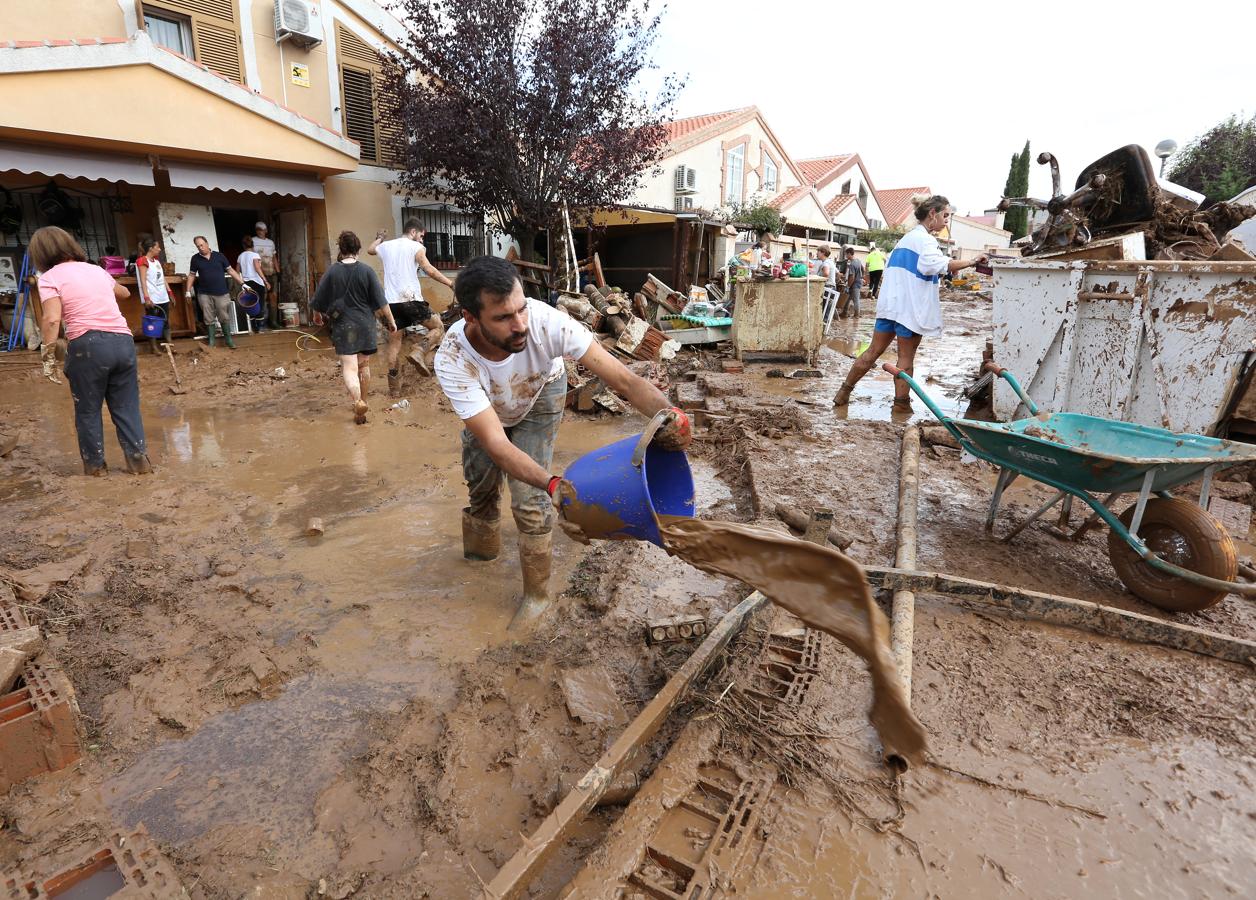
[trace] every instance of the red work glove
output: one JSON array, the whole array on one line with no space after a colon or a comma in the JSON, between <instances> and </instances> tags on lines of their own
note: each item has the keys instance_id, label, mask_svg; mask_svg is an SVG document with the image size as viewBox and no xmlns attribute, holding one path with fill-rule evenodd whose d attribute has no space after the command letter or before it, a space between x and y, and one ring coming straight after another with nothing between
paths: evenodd
<instances>
[{"instance_id":1,"label":"red work glove","mask_svg":"<svg viewBox=\"0 0 1256 900\"><path fill-rule=\"evenodd\" d=\"M674 407L670 411L673 415L672 420L656 433L653 443L664 450L681 451L688 449L692 439L692 430L690 421L687 415L683 410Z\"/></svg>"},{"instance_id":2,"label":"red work glove","mask_svg":"<svg viewBox=\"0 0 1256 900\"><path fill-rule=\"evenodd\" d=\"M569 538L586 545L590 543L589 537L583 533L579 525L567 520L564 507L564 499L574 500L576 496L574 485L559 476L551 476L546 489L557 513L559 527Z\"/></svg>"}]
</instances>

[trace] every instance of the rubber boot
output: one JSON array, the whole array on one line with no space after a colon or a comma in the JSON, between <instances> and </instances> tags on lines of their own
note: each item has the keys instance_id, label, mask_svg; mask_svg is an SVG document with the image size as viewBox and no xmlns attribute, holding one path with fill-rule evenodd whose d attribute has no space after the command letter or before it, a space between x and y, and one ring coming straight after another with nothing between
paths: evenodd
<instances>
[{"instance_id":1,"label":"rubber boot","mask_svg":"<svg viewBox=\"0 0 1256 900\"><path fill-rule=\"evenodd\" d=\"M84 462L84 475L94 477L103 477L107 476L108 472L107 464L103 463L97 467Z\"/></svg>"},{"instance_id":2,"label":"rubber boot","mask_svg":"<svg viewBox=\"0 0 1256 900\"><path fill-rule=\"evenodd\" d=\"M207 345L211 348L215 346L217 329L218 327L216 322L207 323Z\"/></svg>"},{"instance_id":3,"label":"rubber boot","mask_svg":"<svg viewBox=\"0 0 1256 900\"><path fill-rule=\"evenodd\" d=\"M839 389L834 397L833 404L836 408L848 405L850 397L855 385L848 380Z\"/></svg>"},{"instance_id":4,"label":"rubber boot","mask_svg":"<svg viewBox=\"0 0 1256 900\"><path fill-rule=\"evenodd\" d=\"M500 552L500 520L490 520L478 518L472 515L469 507L462 510L462 521L464 558L477 561L487 561L496 559Z\"/></svg>"},{"instance_id":5,"label":"rubber boot","mask_svg":"<svg viewBox=\"0 0 1256 900\"><path fill-rule=\"evenodd\" d=\"M230 329L224 326L222 329L225 343L227 347L234 350L236 347Z\"/></svg>"},{"instance_id":6,"label":"rubber boot","mask_svg":"<svg viewBox=\"0 0 1256 900\"><path fill-rule=\"evenodd\" d=\"M406 358L422 376L431 377L433 373L431 366L426 357L424 348L420 347L416 347Z\"/></svg>"},{"instance_id":7,"label":"rubber boot","mask_svg":"<svg viewBox=\"0 0 1256 900\"><path fill-rule=\"evenodd\" d=\"M513 629L533 623L544 614L551 604L549 588L552 560L552 531L539 534L519 533L519 548L524 587L523 598L508 628Z\"/></svg>"},{"instance_id":8,"label":"rubber boot","mask_svg":"<svg viewBox=\"0 0 1256 900\"><path fill-rule=\"evenodd\" d=\"M146 455L138 455L140 456L128 457L126 462L128 472L137 475L145 475L153 473L151 463Z\"/></svg>"},{"instance_id":9,"label":"rubber boot","mask_svg":"<svg viewBox=\"0 0 1256 900\"><path fill-rule=\"evenodd\" d=\"M387 377L388 381L389 397L394 398L399 397L401 392L401 378L399 370L389 370Z\"/></svg>"}]
</instances>

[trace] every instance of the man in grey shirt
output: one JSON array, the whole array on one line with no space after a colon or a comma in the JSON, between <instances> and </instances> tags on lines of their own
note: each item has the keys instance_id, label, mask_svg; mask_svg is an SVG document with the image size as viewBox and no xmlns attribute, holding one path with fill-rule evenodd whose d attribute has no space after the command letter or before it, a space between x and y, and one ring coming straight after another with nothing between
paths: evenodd
<instances>
[{"instance_id":1,"label":"man in grey shirt","mask_svg":"<svg viewBox=\"0 0 1256 900\"><path fill-rule=\"evenodd\" d=\"M860 314L859 302L864 280L865 268L863 262L855 257L854 248L847 246L845 250L846 264L846 279L848 301L847 308L853 308L853 315L857 318Z\"/></svg>"}]
</instances>

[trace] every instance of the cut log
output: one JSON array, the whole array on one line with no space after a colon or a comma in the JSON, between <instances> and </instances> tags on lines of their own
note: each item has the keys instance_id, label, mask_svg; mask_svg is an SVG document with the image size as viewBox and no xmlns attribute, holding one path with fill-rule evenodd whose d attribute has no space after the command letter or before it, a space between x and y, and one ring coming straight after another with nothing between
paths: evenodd
<instances>
[{"instance_id":1,"label":"cut log","mask_svg":"<svg viewBox=\"0 0 1256 900\"><path fill-rule=\"evenodd\" d=\"M775 505L775 513L778 518L793 530L800 532L805 532L809 522L809 515L794 507L788 506L782 502ZM834 528L830 528L828 532L828 542L843 551L853 544L854 539Z\"/></svg>"}]
</instances>

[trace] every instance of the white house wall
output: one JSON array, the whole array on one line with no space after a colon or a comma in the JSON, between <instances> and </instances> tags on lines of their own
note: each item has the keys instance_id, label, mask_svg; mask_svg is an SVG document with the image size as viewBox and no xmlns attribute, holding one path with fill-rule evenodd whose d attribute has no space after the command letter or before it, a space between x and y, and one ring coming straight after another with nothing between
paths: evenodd
<instances>
[{"instance_id":1,"label":"white house wall","mask_svg":"<svg viewBox=\"0 0 1256 900\"><path fill-rule=\"evenodd\" d=\"M968 221L960 217L953 217L950 226L950 239L961 257L971 257L991 249L1003 249L1010 246L1010 233L1002 230L991 229Z\"/></svg>"},{"instance_id":2,"label":"white house wall","mask_svg":"<svg viewBox=\"0 0 1256 900\"><path fill-rule=\"evenodd\" d=\"M862 184L868 195L865 206L867 218L879 220L884 224L885 217L877 203L875 192L865 178L861 166L857 163L817 190L822 203L826 205L835 197L842 193L851 193L857 197ZM858 223L844 221L840 216L837 224L847 224L862 229L870 226L861 219ZM843 191L842 187L848 179L851 183L849 191Z\"/></svg>"},{"instance_id":3,"label":"white house wall","mask_svg":"<svg viewBox=\"0 0 1256 900\"><path fill-rule=\"evenodd\" d=\"M785 162L785 154L771 139L758 120L751 120L664 159L660 176L647 177L632 202L636 205L673 210L675 203L674 181L676 168L681 165L692 167L698 174L698 190L692 195L694 208L713 209L724 204L720 194L724 144L746 135L750 138L745 159L747 175L744 199L761 192L759 176L754 170L760 166L764 156L761 148L766 144L778 158L777 191L764 195L765 199L799 183Z\"/></svg>"}]
</instances>

